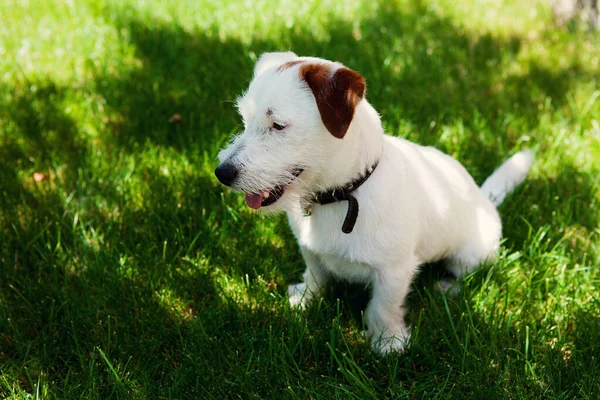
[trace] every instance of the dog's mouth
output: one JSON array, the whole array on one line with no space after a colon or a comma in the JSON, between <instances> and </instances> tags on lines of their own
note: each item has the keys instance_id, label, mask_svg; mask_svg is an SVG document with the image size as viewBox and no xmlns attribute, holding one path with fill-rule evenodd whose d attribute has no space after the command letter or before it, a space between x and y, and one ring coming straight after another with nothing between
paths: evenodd
<instances>
[{"instance_id":1,"label":"dog's mouth","mask_svg":"<svg viewBox=\"0 0 600 400\"><path fill-rule=\"evenodd\" d=\"M295 181L298 176L303 172L303 169L297 169L292 172L292 178L286 182L277 186L273 188L266 189L258 193L248 193L245 195L245 199L248 206L254 209L259 209L262 207L270 206L280 199L283 195L285 190L291 183Z\"/></svg>"}]
</instances>

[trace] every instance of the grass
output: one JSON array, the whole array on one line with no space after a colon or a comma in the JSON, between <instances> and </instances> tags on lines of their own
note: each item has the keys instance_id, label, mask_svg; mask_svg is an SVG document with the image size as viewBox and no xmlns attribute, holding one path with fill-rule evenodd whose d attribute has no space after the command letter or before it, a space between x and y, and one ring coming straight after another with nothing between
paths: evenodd
<instances>
[{"instance_id":1,"label":"grass","mask_svg":"<svg viewBox=\"0 0 600 400\"><path fill-rule=\"evenodd\" d=\"M598 398L600 394L600 270L600 72L598 33L556 28L546 2L421 0L371 1L234 1L100 0L55 2L4 0L0 6L0 223L0 398L452 398ZM410 303L413 336L405 354L377 357L362 337L361 315L368 293L362 288L340 283L330 286L326 296L303 313L289 309L285 295L286 285L299 279L304 266L284 217L264 219L252 214L240 196L222 188L212 176L218 150L241 125L232 103L250 81L254 61L262 51L287 50L341 61L367 78L367 97L381 114L387 132L437 147L461 160L479 183L505 158L520 148L533 148L538 156L530 178L501 207L505 239L500 260L469 277L461 294L448 299L433 289L438 266L426 267L414 285ZM168 122L177 113L182 121Z\"/></svg>"}]
</instances>

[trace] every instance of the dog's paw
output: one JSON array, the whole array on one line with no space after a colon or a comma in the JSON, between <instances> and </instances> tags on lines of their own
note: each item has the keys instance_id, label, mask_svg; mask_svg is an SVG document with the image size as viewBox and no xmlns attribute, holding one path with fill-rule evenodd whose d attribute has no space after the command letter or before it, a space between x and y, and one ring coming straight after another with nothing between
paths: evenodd
<instances>
[{"instance_id":1,"label":"dog's paw","mask_svg":"<svg viewBox=\"0 0 600 400\"><path fill-rule=\"evenodd\" d=\"M393 352L401 353L405 350L408 345L410 337L410 332L406 332L406 333L394 335L384 334L376 338L371 336L373 350L381 355L386 355Z\"/></svg>"},{"instance_id":2,"label":"dog's paw","mask_svg":"<svg viewBox=\"0 0 600 400\"><path fill-rule=\"evenodd\" d=\"M303 309L306 307L307 300L307 294L306 285L303 283L299 283L297 284L293 284L289 285L288 290L288 294L290 305L293 307L299 307Z\"/></svg>"},{"instance_id":3,"label":"dog's paw","mask_svg":"<svg viewBox=\"0 0 600 400\"><path fill-rule=\"evenodd\" d=\"M444 293L449 296L453 296L457 295L460 291L462 286L461 287L461 282L457 280L441 279L436 283L436 289Z\"/></svg>"}]
</instances>

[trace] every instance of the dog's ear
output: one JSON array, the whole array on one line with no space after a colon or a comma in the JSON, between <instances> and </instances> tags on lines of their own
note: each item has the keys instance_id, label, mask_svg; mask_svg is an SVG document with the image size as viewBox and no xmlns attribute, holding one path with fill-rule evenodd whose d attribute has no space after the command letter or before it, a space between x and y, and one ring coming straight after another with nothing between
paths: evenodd
<instances>
[{"instance_id":1,"label":"dog's ear","mask_svg":"<svg viewBox=\"0 0 600 400\"><path fill-rule=\"evenodd\" d=\"M269 68L275 66L279 66L283 64L294 60L298 58L296 54L292 52L270 52L268 53L263 53L258 60L255 66L254 73L254 77L256 77Z\"/></svg>"},{"instance_id":2,"label":"dog's ear","mask_svg":"<svg viewBox=\"0 0 600 400\"><path fill-rule=\"evenodd\" d=\"M340 139L344 137L353 118L354 112L357 105L364 96L365 86L364 78L360 74L345 67L339 68L332 73L330 67L324 64L304 64L300 66L300 73L312 91L316 101L321 117L322 121L325 126L333 136Z\"/></svg>"}]
</instances>

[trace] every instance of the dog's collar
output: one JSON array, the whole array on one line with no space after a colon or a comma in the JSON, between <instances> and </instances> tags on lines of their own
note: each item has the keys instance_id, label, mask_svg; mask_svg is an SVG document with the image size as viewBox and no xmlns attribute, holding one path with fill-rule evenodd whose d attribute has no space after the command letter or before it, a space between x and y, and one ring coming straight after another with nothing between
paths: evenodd
<instances>
[{"instance_id":1,"label":"dog's collar","mask_svg":"<svg viewBox=\"0 0 600 400\"><path fill-rule=\"evenodd\" d=\"M325 205L343 201L348 201L348 209L342 228L343 233L348 234L352 232L357 220L359 208L358 202L355 197L351 195L352 192L360 187L371 175L378 165L379 161L376 161L373 165L366 169L366 171L357 178L346 185L342 187L337 187L312 194L311 202L321 205ZM303 209L303 213L306 217L311 215L311 206Z\"/></svg>"}]
</instances>

